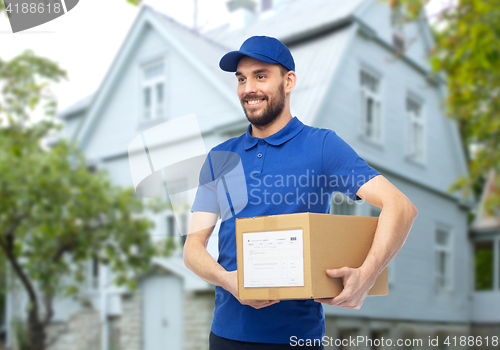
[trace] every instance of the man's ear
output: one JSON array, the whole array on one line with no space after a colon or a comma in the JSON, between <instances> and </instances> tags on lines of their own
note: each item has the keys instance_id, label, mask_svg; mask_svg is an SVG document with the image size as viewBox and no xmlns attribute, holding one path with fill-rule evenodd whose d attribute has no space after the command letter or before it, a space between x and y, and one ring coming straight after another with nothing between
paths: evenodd
<instances>
[{"instance_id":1,"label":"man's ear","mask_svg":"<svg viewBox=\"0 0 500 350\"><path fill-rule=\"evenodd\" d=\"M286 75L285 88L285 93L288 93L292 91L296 84L297 77L294 71L288 71Z\"/></svg>"}]
</instances>

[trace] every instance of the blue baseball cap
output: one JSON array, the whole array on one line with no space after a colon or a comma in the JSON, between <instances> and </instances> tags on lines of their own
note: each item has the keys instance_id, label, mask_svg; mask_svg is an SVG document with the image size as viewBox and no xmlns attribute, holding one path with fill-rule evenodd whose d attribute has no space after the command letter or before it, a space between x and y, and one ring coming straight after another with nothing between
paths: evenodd
<instances>
[{"instance_id":1,"label":"blue baseball cap","mask_svg":"<svg viewBox=\"0 0 500 350\"><path fill-rule=\"evenodd\" d=\"M224 55L220 60L219 65L222 70L230 72L236 72L239 60L244 56L248 56L266 63L281 64L289 70L295 71L295 64L290 51L282 42L275 38L266 36L252 36L243 43L238 51L232 51Z\"/></svg>"}]
</instances>

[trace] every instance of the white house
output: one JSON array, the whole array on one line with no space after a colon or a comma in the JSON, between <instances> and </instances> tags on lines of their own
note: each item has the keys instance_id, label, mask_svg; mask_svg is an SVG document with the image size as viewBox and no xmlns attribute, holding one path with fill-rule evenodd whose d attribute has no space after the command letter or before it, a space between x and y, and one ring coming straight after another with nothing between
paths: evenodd
<instances>
[{"instance_id":1,"label":"white house","mask_svg":"<svg viewBox=\"0 0 500 350\"><path fill-rule=\"evenodd\" d=\"M244 132L248 124L236 95L236 80L233 75L219 70L218 61L226 52L237 49L245 39L253 35L266 35L279 38L291 49L296 64L297 84L291 95L292 114L308 125L332 129L346 141L369 163L401 190L418 208L419 214L405 245L389 266L390 294L384 297L369 297L358 312L325 306L327 334L335 339L361 335L374 339L423 340L413 346L429 348L428 338L477 334L488 323L490 331L500 326L500 312L488 311L488 303L500 301L498 272L488 295L478 295L473 286L473 245L469 237L467 213L475 204L445 190L460 175L468 172L456 124L445 116L443 104L446 94L446 78L432 76L427 58L434 41L426 20L401 25L401 13L390 8L388 3L375 0L307 0L283 1L230 0L231 21L225 26L200 34L146 5L141 5L139 13L98 90L57 115L66 125L61 136L76 140L92 165L107 169L117 184L132 186L127 150L131 140L145 130L171 119L193 113L197 116L207 151L219 143ZM88 301L59 300L53 326L64 334L50 349L150 350L155 349L207 349L214 296L213 288L185 268L179 250L171 259L156 259L151 270L140 277L140 287L133 292L109 286L109 271L104 267L89 267L89 284L82 296ZM333 213L372 216L378 215L381 210L366 203L359 205L345 202L331 205ZM172 213L168 212L153 218L158 225L152 235L157 238L176 234ZM92 319L94 345L80 345L79 327L85 319ZM208 248L216 256L216 230ZM495 238L495 262L498 267L498 238ZM8 301L11 306L20 300L11 294ZM185 229L189 216L188 212L180 228ZM13 315L15 307L9 307L8 318Z\"/></svg>"}]
</instances>

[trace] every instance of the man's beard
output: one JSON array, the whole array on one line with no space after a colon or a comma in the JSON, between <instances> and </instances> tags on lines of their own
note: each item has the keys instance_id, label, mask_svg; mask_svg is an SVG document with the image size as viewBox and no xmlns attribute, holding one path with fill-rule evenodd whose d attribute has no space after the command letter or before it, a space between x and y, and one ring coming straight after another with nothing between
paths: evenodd
<instances>
[{"instance_id":1,"label":"man's beard","mask_svg":"<svg viewBox=\"0 0 500 350\"><path fill-rule=\"evenodd\" d=\"M280 83L280 87L278 89L278 96L271 102L267 96L263 98L268 101L267 106L260 117L249 117L246 107L243 108L245 115L247 119L252 125L259 126L265 126L270 124L274 122L282 112L284 108L285 104L285 95L284 88ZM249 96L247 95L242 98L242 103L243 107L246 104L245 100L249 98L256 98L253 96Z\"/></svg>"}]
</instances>

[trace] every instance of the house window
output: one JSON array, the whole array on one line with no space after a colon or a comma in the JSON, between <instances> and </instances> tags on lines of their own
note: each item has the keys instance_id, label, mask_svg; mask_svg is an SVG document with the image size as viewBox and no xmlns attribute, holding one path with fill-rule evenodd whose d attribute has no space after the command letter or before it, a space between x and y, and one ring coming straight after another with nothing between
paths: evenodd
<instances>
[{"instance_id":1,"label":"house window","mask_svg":"<svg viewBox=\"0 0 500 350\"><path fill-rule=\"evenodd\" d=\"M373 205L370 209L370 216L375 217L379 217L380 214L382 210L381 208L374 206Z\"/></svg>"},{"instance_id":2,"label":"house window","mask_svg":"<svg viewBox=\"0 0 500 350\"><path fill-rule=\"evenodd\" d=\"M479 241L475 242L474 249L474 257L475 279L475 290L479 291L488 290L493 290L494 286L494 249L493 241Z\"/></svg>"},{"instance_id":3,"label":"house window","mask_svg":"<svg viewBox=\"0 0 500 350\"><path fill-rule=\"evenodd\" d=\"M414 330L411 329L407 330L403 333L402 340L404 345L404 349L406 350L410 350L414 349L419 346L419 343L420 339L416 338L416 333Z\"/></svg>"},{"instance_id":4,"label":"house window","mask_svg":"<svg viewBox=\"0 0 500 350\"><path fill-rule=\"evenodd\" d=\"M393 258L389 263L387 267L388 269L388 280L389 284L393 284L395 279L395 259ZM370 206L370 216L373 217L379 217L381 213L382 209L378 207L374 206Z\"/></svg>"},{"instance_id":5,"label":"house window","mask_svg":"<svg viewBox=\"0 0 500 350\"><path fill-rule=\"evenodd\" d=\"M178 236L178 229L176 224L175 217L173 213L169 213L166 217L166 234L167 238L171 238L176 236L177 234Z\"/></svg>"},{"instance_id":6,"label":"house window","mask_svg":"<svg viewBox=\"0 0 500 350\"><path fill-rule=\"evenodd\" d=\"M356 215L356 203L346 195L340 192L335 192L332 196L330 213L336 215Z\"/></svg>"},{"instance_id":7,"label":"house window","mask_svg":"<svg viewBox=\"0 0 500 350\"><path fill-rule=\"evenodd\" d=\"M380 84L380 78L364 69L360 70L361 101L361 133L367 138L379 142L381 141L381 107Z\"/></svg>"},{"instance_id":8,"label":"house window","mask_svg":"<svg viewBox=\"0 0 500 350\"><path fill-rule=\"evenodd\" d=\"M449 291L451 288L451 271L452 273L451 264L451 234L449 230L442 227L438 227L435 232L435 282L437 291Z\"/></svg>"},{"instance_id":9,"label":"house window","mask_svg":"<svg viewBox=\"0 0 500 350\"><path fill-rule=\"evenodd\" d=\"M168 197L172 206L172 210L169 210L167 214L167 236L171 237L178 236L183 245L185 243L188 229L188 212L190 207L188 202L188 198L186 192L187 183L186 179L170 179L167 181Z\"/></svg>"},{"instance_id":10,"label":"house window","mask_svg":"<svg viewBox=\"0 0 500 350\"><path fill-rule=\"evenodd\" d=\"M94 257L92 257L90 261L90 288L95 289L99 288L99 261Z\"/></svg>"},{"instance_id":11,"label":"house window","mask_svg":"<svg viewBox=\"0 0 500 350\"><path fill-rule=\"evenodd\" d=\"M338 344L337 349L342 350L349 350L357 348L357 346L351 346L351 341L354 337L355 339L359 333L357 329L344 329L339 331L338 338L340 341L334 343Z\"/></svg>"},{"instance_id":12,"label":"house window","mask_svg":"<svg viewBox=\"0 0 500 350\"><path fill-rule=\"evenodd\" d=\"M187 218L187 213L182 213L177 216L181 220L177 224L176 219L174 213L170 212L166 214L166 234L167 238L172 238L179 237L183 245L186 241L188 225ZM180 231L178 230L180 226Z\"/></svg>"},{"instance_id":13,"label":"house window","mask_svg":"<svg viewBox=\"0 0 500 350\"><path fill-rule=\"evenodd\" d=\"M419 162L424 162L424 123L422 109L422 104L413 98L408 97L406 101L406 108L408 123L408 137L407 152L409 157Z\"/></svg>"},{"instance_id":14,"label":"house window","mask_svg":"<svg viewBox=\"0 0 500 350\"><path fill-rule=\"evenodd\" d=\"M145 121L152 120L158 118L164 117L165 108L164 104L165 100L165 72L163 60L159 61L156 61L145 66L143 66L142 83L142 120Z\"/></svg>"},{"instance_id":15,"label":"house window","mask_svg":"<svg viewBox=\"0 0 500 350\"><path fill-rule=\"evenodd\" d=\"M180 215L181 225L181 240L183 247L184 245L187 237L188 229L188 224L187 213L185 212Z\"/></svg>"},{"instance_id":16,"label":"house window","mask_svg":"<svg viewBox=\"0 0 500 350\"><path fill-rule=\"evenodd\" d=\"M383 339L387 339L388 337L388 331L386 330L373 330L370 332L370 336L366 344L370 350L381 350L385 347L383 346L384 342Z\"/></svg>"},{"instance_id":17,"label":"house window","mask_svg":"<svg viewBox=\"0 0 500 350\"><path fill-rule=\"evenodd\" d=\"M404 52L405 48L404 23L404 16L403 11L401 5L397 5L392 8L391 13L391 20L393 47L399 52Z\"/></svg>"}]
</instances>

